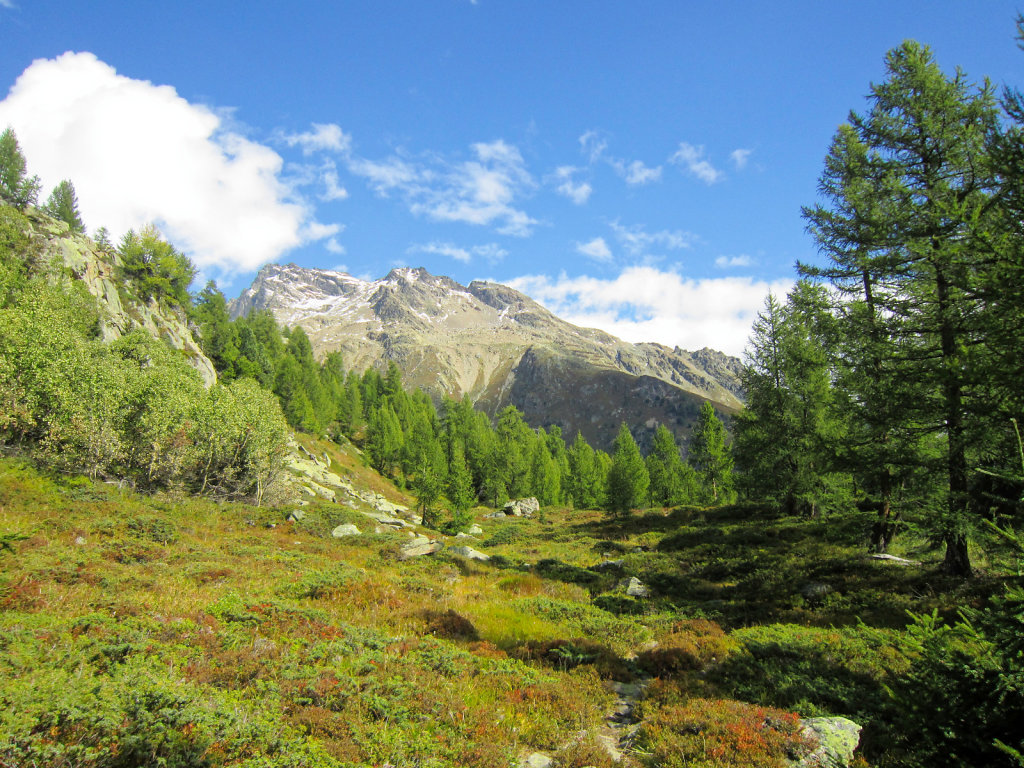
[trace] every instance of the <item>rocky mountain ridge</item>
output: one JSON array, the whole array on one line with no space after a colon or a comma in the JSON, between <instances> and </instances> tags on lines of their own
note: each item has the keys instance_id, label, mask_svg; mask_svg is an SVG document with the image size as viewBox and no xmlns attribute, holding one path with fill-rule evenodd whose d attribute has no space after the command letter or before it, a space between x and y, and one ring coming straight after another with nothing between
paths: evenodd
<instances>
[{"instance_id":1,"label":"rocky mountain ridge","mask_svg":"<svg viewBox=\"0 0 1024 768\"><path fill-rule=\"evenodd\" d=\"M622 420L630 425L642 443L661 422L684 438L703 400L710 400L727 414L741 407L740 361L708 348L693 353L652 343L630 344L597 329L580 328L564 321L522 293L501 284L475 281L466 286L423 269L397 268L380 280L365 281L344 273L286 265L266 265L231 307L233 317L268 309L281 324L304 327L318 356L340 350L347 368L361 370L395 361L409 386L422 388L436 398L469 396L477 406L492 414L513 403L533 426L557 424L569 440L578 429L595 445L608 445Z\"/></svg>"}]
</instances>

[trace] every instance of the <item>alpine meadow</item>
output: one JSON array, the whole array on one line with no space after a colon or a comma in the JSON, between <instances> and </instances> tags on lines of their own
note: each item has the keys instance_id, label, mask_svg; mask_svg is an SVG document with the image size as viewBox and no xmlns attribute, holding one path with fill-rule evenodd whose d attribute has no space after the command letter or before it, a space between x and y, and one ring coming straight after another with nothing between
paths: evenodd
<instances>
[{"instance_id":1,"label":"alpine meadow","mask_svg":"<svg viewBox=\"0 0 1024 768\"><path fill-rule=\"evenodd\" d=\"M693 352L659 338L626 341L612 330L655 328L642 313L599 330L584 323L609 311L597 298L628 283L581 277L562 295L548 276L458 281L395 261L410 253L494 266L506 255L496 243L460 248L437 239L376 260L377 273L258 257L270 229L245 242L245 268L209 257L219 240L144 202L148 223L90 221L90 193L64 170L43 182L21 122L0 129L0 768L931 768L935 766L1024 768L1024 136L1024 92L940 66L930 46L909 39L883 54L883 74L833 133L813 195L794 211L813 247L786 282L728 281L728 290L759 292L742 360L708 342ZM274 139L306 158L288 165L221 111L202 107L204 124L225 121L234 173L257 167L257 178L330 178L325 204L347 198L339 172L366 179L380 205L406 206L419 224L488 226L507 239L558 226L557 213L524 213L548 188L566 207L586 204L601 169L634 191L657 182L663 168L621 158L605 133L579 137L588 165L564 165L536 178L524 169L550 128L532 122L522 150L502 140L476 144L462 165L401 145L379 165L335 125ZM654 233L606 216L616 252L644 258L652 294L672 290L663 258L638 249L685 250L701 238L675 229ZM304 241L341 258L343 225L320 224L295 196L274 209L300 215ZM726 182L703 147L683 143L666 163L709 186ZM249 183L246 227L272 225L259 189ZM573 247L604 269L613 261L613 246L599 237ZM195 186L185 207L209 225L214 197ZM120 86L179 99L172 89L118 75ZM99 66L71 52L48 64ZM732 174L743 171L753 150L735 149ZM91 154L96 135L83 130L75 152ZM381 225L379 254L395 233ZM252 280L226 295L238 274Z\"/></svg>"}]
</instances>

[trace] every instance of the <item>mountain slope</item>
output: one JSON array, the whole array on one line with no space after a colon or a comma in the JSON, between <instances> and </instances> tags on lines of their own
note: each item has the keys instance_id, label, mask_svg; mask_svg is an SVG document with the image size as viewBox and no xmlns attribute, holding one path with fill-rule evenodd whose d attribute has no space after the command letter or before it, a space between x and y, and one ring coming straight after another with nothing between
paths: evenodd
<instances>
[{"instance_id":1,"label":"mountain slope","mask_svg":"<svg viewBox=\"0 0 1024 768\"><path fill-rule=\"evenodd\" d=\"M708 349L693 353L656 344L630 344L598 330L578 327L562 320L520 292L499 284L475 281L467 287L419 269L395 269L381 280L363 281L344 273L268 264L231 307L235 317L257 310L269 310L280 323L305 328L319 357L339 349L348 367L359 370L393 360L398 364L408 385L422 388L436 398L469 396L479 407L492 414L509 404L517 405L532 425L558 424L569 440L579 429L592 444L606 446L621 421L628 422L642 443L660 422L684 437L702 401L708 399L727 412L740 408L739 361Z\"/></svg>"}]
</instances>

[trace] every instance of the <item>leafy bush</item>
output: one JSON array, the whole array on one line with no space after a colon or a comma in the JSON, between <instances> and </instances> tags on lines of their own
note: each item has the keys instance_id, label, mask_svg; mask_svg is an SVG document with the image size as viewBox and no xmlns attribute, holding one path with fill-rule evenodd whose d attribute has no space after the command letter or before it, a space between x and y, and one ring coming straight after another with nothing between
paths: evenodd
<instances>
[{"instance_id":1,"label":"leafy bush","mask_svg":"<svg viewBox=\"0 0 1024 768\"><path fill-rule=\"evenodd\" d=\"M637 662L641 669L654 676L665 677L689 671L702 670L710 666L723 663L736 649L739 644L727 635L721 627L714 622L702 619L691 619L676 623L670 632L660 640L657 647L639 654Z\"/></svg>"},{"instance_id":2,"label":"leafy bush","mask_svg":"<svg viewBox=\"0 0 1024 768\"><path fill-rule=\"evenodd\" d=\"M644 704L644 720L639 734L638 745L646 754L648 764L660 768L758 768L771 765L781 765L785 760L796 758L809 751L809 746L802 740L797 716L789 712L728 700L698 699L661 706Z\"/></svg>"}]
</instances>

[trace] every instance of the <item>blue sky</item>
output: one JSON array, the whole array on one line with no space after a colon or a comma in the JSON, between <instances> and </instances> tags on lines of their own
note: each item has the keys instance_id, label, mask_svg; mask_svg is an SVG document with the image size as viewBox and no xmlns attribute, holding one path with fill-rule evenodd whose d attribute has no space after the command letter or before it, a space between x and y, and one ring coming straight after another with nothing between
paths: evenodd
<instances>
[{"instance_id":1,"label":"blue sky","mask_svg":"<svg viewBox=\"0 0 1024 768\"><path fill-rule=\"evenodd\" d=\"M0 0L0 124L14 126L30 166L48 189L66 176L74 181L88 229L105 225L116 235L151 220L231 297L242 291L262 262L290 262L377 279L396 265L421 266L464 283L480 278L512 283L573 322L603 328L631 341L650 340L692 349L707 345L738 355L767 290L786 291L796 261L817 258L799 211L812 202L830 138L851 109L864 110L869 85L884 78L884 53L909 37L930 45L944 70L962 67L972 79L1024 87L1024 57L1014 40L1018 4L999 0L842 3L524 0L387 0L335 2L47 2Z\"/></svg>"}]
</instances>

